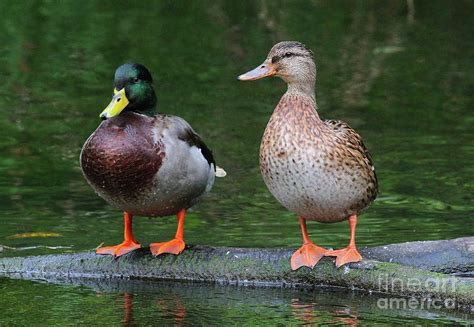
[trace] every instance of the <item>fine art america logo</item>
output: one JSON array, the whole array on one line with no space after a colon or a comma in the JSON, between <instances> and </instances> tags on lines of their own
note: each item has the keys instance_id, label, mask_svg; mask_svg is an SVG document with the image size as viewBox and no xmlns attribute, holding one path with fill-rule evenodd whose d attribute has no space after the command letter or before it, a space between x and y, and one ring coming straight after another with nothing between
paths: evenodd
<instances>
[{"instance_id":1,"label":"fine art america logo","mask_svg":"<svg viewBox=\"0 0 474 327\"><path fill-rule=\"evenodd\" d=\"M423 295L424 292L433 292L442 295L437 298L431 298L427 297L421 298L405 298L391 297L379 298L377 302L378 308L383 309L444 309L452 309L456 308L456 298L448 296L455 293L457 280L454 278L410 278L406 279L392 278L388 274L379 276L378 281L378 290L382 293Z\"/></svg>"}]
</instances>

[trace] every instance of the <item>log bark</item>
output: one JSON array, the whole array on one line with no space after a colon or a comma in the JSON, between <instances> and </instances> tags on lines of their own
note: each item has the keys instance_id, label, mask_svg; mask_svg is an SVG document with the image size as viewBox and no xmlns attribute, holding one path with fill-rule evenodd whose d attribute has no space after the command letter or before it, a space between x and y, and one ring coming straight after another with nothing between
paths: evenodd
<instances>
[{"instance_id":1,"label":"log bark","mask_svg":"<svg viewBox=\"0 0 474 327\"><path fill-rule=\"evenodd\" d=\"M292 272L288 261L294 249L264 249L188 246L180 256L168 255L153 257L146 247L115 259L109 256L100 256L92 252L26 257L12 257L0 258L0 276L29 279L52 280L63 279L125 279L190 281L237 285L316 288L321 287L340 287L389 294L393 296L407 296L442 301L454 301L456 308L470 311L474 311L474 279L469 277L474 270L474 236L452 240L404 243L364 249L361 252L364 258L362 262L335 269L333 258L323 258L314 269L304 267Z\"/></svg>"},{"instance_id":2,"label":"log bark","mask_svg":"<svg viewBox=\"0 0 474 327\"><path fill-rule=\"evenodd\" d=\"M449 274L454 274L460 276L473 276L474 270L474 237L465 237L449 240L427 241L410 242L367 248L362 251L364 257L367 258L385 262L393 262L405 265L417 267L424 270Z\"/></svg>"}]
</instances>

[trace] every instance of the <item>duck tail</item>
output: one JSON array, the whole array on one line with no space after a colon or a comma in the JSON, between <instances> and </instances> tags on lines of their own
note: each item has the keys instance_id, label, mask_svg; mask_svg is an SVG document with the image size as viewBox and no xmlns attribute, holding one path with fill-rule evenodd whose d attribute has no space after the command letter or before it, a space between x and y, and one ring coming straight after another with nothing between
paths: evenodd
<instances>
[{"instance_id":1,"label":"duck tail","mask_svg":"<svg viewBox=\"0 0 474 327\"><path fill-rule=\"evenodd\" d=\"M226 171L222 168L218 166L216 166L215 176L218 177L225 177L227 175Z\"/></svg>"}]
</instances>

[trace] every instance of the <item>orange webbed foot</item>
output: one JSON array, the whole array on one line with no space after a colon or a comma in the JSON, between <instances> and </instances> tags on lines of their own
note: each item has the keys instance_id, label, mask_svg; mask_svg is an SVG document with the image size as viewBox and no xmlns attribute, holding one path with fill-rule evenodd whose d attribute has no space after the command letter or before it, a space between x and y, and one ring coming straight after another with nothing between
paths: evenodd
<instances>
[{"instance_id":1,"label":"orange webbed foot","mask_svg":"<svg viewBox=\"0 0 474 327\"><path fill-rule=\"evenodd\" d=\"M115 246L110 246L98 248L96 251L96 254L107 255L112 255L116 257L118 257L128 253L137 249L141 248L140 244L134 241L125 241L120 244Z\"/></svg>"},{"instance_id":2,"label":"orange webbed foot","mask_svg":"<svg viewBox=\"0 0 474 327\"><path fill-rule=\"evenodd\" d=\"M338 268L347 263L355 262L359 262L362 260L362 256L359 253L355 246L348 246L348 247L338 250L334 250L328 251L323 255L328 256L335 256L336 258L336 267Z\"/></svg>"},{"instance_id":3,"label":"orange webbed foot","mask_svg":"<svg viewBox=\"0 0 474 327\"><path fill-rule=\"evenodd\" d=\"M185 244L183 240L178 238L175 238L167 242L154 243L150 244L150 248L151 252L154 256L157 256L164 253L168 253L177 255L181 253L184 249L185 248Z\"/></svg>"},{"instance_id":4,"label":"orange webbed foot","mask_svg":"<svg viewBox=\"0 0 474 327\"><path fill-rule=\"evenodd\" d=\"M292 270L296 270L302 266L306 266L310 268L313 268L325 254L327 251L326 249L318 246L311 242L307 242L300 247L296 252L294 252L291 258L291 266Z\"/></svg>"}]
</instances>

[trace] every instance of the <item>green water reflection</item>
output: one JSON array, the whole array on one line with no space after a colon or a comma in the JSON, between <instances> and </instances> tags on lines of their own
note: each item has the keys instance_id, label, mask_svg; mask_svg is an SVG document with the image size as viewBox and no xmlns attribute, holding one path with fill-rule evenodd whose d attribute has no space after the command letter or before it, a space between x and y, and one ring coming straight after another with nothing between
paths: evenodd
<instances>
[{"instance_id":1,"label":"green water reflection","mask_svg":"<svg viewBox=\"0 0 474 327\"><path fill-rule=\"evenodd\" d=\"M8 308L2 311L0 322L6 321L12 324L37 324L49 326L54 325L124 325L128 326L145 325L174 325L178 326L199 325L243 325L247 326L266 325L278 326L295 325L311 325L322 324L326 325L355 326L369 322L377 324L401 324L422 325L428 321L436 321L439 325L468 322L473 316L465 313L436 311L431 309L421 309L403 310L402 306L386 310L380 308L384 298L379 296L368 297L355 292L319 289L310 291L294 289L278 289L225 287L197 284L178 284L174 283L112 280L55 281L59 283L66 282L77 286L58 286L19 281L0 279L0 290L15 287L15 298L25 304L19 311L10 307L4 298L0 298L0 306Z\"/></svg>"},{"instance_id":2,"label":"green water reflection","mask_svg":"<svg viewBox=\"0 0 474 327\"><path fill-rule=\"evenodd\" d=\"M293 215L282 208L267 191L258 170L258 147L265 125L285 86L279 79L240 84L235 76L259 64L275 42L285 39L301 40L314 50L318 68L317 94L321 117L345 120L362 134L373 155L380 183L380 196L360 220L357 239L360 246L417 240L452 238L473 234L474 190L473 102L474 76L473 3L469 1L448 2L444 1L415 2L414 22L408 14L405 1L242 1L184 2L156 1L144 3L87 1L2 1L0 5L0 43L0 209L0 243L11 247L62 246L68 249L39 248L21 251L4 251L1 255L23 255L77 251L94 248L100 243L114 244L120 241L122 224L119 212L96 196L83 179L77 160L82 144L99 123L98 114L108 102L112 89L112 74L119 64L131 60L145 64L153 73L161 111L181 116L191 123L213 150L217 161L228 173L227 178L218 180L211 194L191 211L185 225L188 243L253 247L297 246L300 242L299 228ZM80 297L82 290L9 281L6 288L17 311L29 292L55 292L54 301L61 307L61 297ZM135 222L136 236L144 244L170 238L175 232L175 218L155 219L140 218ZM347 243L348 229L345 223L326 225L311 223L309 227L314 239L322 246L340 247ZM13 235L34 232L59 233L58 237L17 237ZM79 304L83 308L97 299L86 292ZM277 312L260 305L262 319ZM17 283L26 292L22 295L9 290ZM115 302L113 295L105 295L106 302Z\"/></svg>"}]
</instances>

